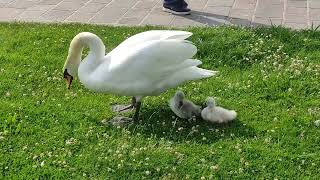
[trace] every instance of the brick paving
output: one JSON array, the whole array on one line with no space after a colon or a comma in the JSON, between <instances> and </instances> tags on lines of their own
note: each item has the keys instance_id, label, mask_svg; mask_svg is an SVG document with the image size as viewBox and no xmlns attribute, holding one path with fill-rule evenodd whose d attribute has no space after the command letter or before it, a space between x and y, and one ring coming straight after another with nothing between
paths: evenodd
<instances>
[{"instance_id":1,"label":"brick paving","mask_svg":"<svg viewBox=\"0 0 320 180\"><path fill-rule=\"evenodd\" d=\"M100 24L123 25L158 25L179 27L194 26L210 26L228 24L244 25L248 26L269 25L281 25L295 29L310 28L320 25L320 0L187 0L192 11L191 15L185 16L176 16L162 11L162 0L0 0L0 21L18 21L51 22L74 22Z\"/></svg>"}]
</instances>

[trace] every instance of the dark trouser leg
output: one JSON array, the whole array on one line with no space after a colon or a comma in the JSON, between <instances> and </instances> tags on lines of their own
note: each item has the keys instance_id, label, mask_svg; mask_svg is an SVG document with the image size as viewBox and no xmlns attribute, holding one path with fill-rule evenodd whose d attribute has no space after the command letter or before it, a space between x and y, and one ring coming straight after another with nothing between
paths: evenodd
<instances>
[{"instance_id":1,"label":"dark trouser leg","mask_svg":"<svg viewBox=\"0 0 320 180\"><path fill-rule=\"evenodd\" d=\"M163 4L167 6L170 6L173 7L171 6L178 7L176 6L181 7L182 5L182 8L187 8L188 4L183 0L164 0Z\"/></svg>"},{"instance_id":2,"label":"dark trouser leg","mask_svg":"<svg viewBox=\"0 0 320 180\"><path fill-rule=\"evenodd\" d=\"M181 8L182 6L182 2L183 4L184 0L164 0L163 4L164 6L175 7Z\"/></svg>"},{"instance_id":3,"label":"dark trouser leg","mask_svg":"<svg viewBox=\"0 0 320 180\"><path fill-rule=\"evenodd\" d=\"M188 6L188 4L184 1L183 0L182 6L183 8L187 8Z\"/></svg>"}]
</instances>

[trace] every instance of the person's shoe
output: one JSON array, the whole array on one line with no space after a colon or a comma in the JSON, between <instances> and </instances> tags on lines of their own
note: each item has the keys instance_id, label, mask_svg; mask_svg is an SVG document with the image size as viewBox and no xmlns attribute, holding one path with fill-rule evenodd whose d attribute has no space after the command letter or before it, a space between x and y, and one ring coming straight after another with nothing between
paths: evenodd
<instances>
[{"instance_id":1,"label":"person's shoe","mask_svg":"<svg viewBox=\"0 0 320 180\"><path fill-rule=\"evenodd\" d=\"M171 13L177 15L189 15L191 11L189 8L185 7L180 8L176 7L171 7L164 5L163 6L163 11Z\"/></svg>"}]
</instances>

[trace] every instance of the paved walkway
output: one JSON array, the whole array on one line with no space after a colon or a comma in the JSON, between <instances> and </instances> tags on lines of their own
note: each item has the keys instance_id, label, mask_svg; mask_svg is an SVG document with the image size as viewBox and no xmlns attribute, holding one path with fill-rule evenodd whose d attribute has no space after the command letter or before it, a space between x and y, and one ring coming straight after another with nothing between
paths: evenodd
<instances>
[{"instance_id":1,"label":"paved walkway","mask_svg":"<svg viewBox=\"0 0 320 180\"><path fill-rule=\"evenodd\" d=\"M192 10L192 14L187 16L175 16L162 11L162 0L0 0L0 21L25 21L48 22L73 22L120 25L160 25L180 27L191 26L201 26L227 24L250 25L256 25L263 24L268 25L275 24L298 29L303 28L308 28L320 25L320 0L187 0Z\"/></svg>"}]
</instances>

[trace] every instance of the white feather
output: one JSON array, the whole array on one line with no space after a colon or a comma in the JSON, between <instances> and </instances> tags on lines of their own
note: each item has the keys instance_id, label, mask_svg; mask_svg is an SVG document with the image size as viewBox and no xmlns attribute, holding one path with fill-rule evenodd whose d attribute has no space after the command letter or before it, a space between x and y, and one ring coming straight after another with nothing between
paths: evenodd
<instances>
[{"instance_id":1,"label":"white feather","mask_svg":"<svg viewBox=\"0 0 320 180\"><path fill-rule=\"evenodd\" d=\"M216 106L215 103L214 99L209 97L207 100L208 107L204 108L201 113L201 117L205 120L209 122L216 123L226 123L235 119L237 115L237 113L233 110L228 110L224 108Z\"/></svg>"},{"instance_id":2,"label":"white feather","mask_svg":"<svg viewBox=\"0 0 320 180\"><path fill-rule=\"evenodd\" d=\"M181 91L177 91L175 95L171 98L169 102L169 106L174 113L179 117L185 119L189 119L193 117L193 116L197 116L200 115L201 111L201 110L200 106L195 105L192 101L185 99L184 93Z\"/></svg>"},{"instance_id":3,"label":"white feather","mask_svg":"<svg viewBox=\"0 0 320 180\"><path fill-rule=\"evenodd\" d=\"M105 48L103 43L99 37L91 33L79 33L73 40L70 46L68 58L64 68L73 76L77 75L84 86L93 91L100 92L107 92L115 94L139 97L141 98L145 96L153 95L157 95L165 91L170 88L175 87L187 81L210 77L216 75L216 71L207 70L196 67L201 64L201 61L192 59L198 50L191 42L184 40L193 34L192 33L183 31L168 31L154 30L140 33L129 38L122 43L108 54L105 55ZM88 56L80 62L81 53L83 46L89 46L90 52Z\"/></svg>"}]
</instances>

